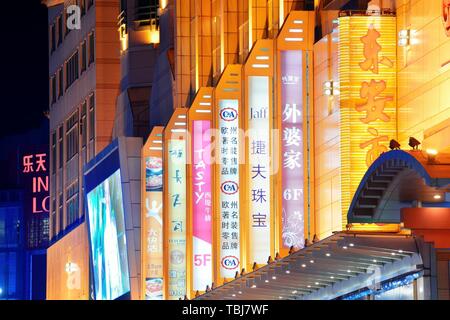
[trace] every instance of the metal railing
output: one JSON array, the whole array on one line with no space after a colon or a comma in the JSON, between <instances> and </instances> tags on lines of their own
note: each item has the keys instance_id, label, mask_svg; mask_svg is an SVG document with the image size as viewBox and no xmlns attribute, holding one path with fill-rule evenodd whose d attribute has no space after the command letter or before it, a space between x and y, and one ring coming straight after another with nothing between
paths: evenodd
<instances>
[{"instance_id":1,"label":"metal railing","mask_svg":"<svg viewBox=\"0 0 450 320\"><path fill-rule=\"evenodd\" d=\"M356 16L396 16L396 11L389 8L382 8L379 10L343 10L339 11L339 17Z\"/></svg>"},{"instance_id":2,"label":"metal railing","mask_svg":"<svg viewBox=\"0 0 450 320\"><path fill-rule=\"evenodd\" d=\"M159 24L159 18L158 13L159 5L155 4L152 5L144 6L137 7L134 14L134 22L138 23L140 25L138 26L148 25L152 22L155 21L158 26Z\"/></svg>"},{"instance_id":3,"label":"metal railing","mask_svg":"<svg viewBox=\"0 0 450 320\"><path fill-rule=\"evenodd\" d=\"M139 6L134 10L133 21L139 25L137 26L143 26L153 24L159 25L159 14L158 16L159 4L152 4L154 5L143 6ZM124 28L123 32L127 33L127 26L128 18L127 11L123 10L117 18L119 28Z\"/></svg>"},{"instance_id":4,"label":"metal railing","mask_svg":"<svg viewBox=\"0 0 450 320\"><path fill-rule=\"evenodd\" d=\"M126 10L123 10L119 15L117 19L118 19L118 25L119 27L123 25L125 25L126 27L127 21L127 15Z\"/></svg>"}]
</instances>

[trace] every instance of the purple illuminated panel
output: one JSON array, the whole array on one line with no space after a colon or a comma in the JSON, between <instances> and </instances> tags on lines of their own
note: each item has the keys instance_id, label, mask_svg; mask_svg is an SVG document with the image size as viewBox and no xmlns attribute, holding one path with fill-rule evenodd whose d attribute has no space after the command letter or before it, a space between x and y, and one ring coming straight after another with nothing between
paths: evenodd
<instances>
[{"instance_id":1,"label":"purple illuminated panel","mask_svg":"<svg viewBox=\"0 0 450 320\"><path fill-rule=\"evenodd\" d=\"M281 51L281 95L282 123L281 125L282 135L282 242L283 248L289 248L293 246L297 248L304 248L304 186L303 135L303 104L302 51Z\"/></svg>"}]
</instances>

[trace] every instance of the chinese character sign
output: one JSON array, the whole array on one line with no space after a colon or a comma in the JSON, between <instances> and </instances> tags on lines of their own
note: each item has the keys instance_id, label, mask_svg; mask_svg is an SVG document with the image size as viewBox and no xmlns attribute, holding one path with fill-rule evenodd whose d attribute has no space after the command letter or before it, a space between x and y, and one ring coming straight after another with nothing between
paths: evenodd
<instances>
[{"instance_id":1,"label":"chinese character sign","mask_svg":"<svg viewBox=\"0 0 450 320\"><path fill-rule=\"evenodd\" d=\"M303 140L303 102L302 51L292 50L287 51L281 51L281 110L282 170L282 245L285 249L293 246L297 248L303 248L304 244L304 181Z\"/></svg>"},{"instance_id":2,"label":"chinese character sign","mask_svg":"<svg viewBox=\"0 0 450 320\"><path fill-rule=\"evenodd\" d=\"M240 247L239 184L239 125L238 100L224 99L219 101L219 145L220 189L219 209L220 215L220 278L233 278L240 265Z\"/></svg>"},{"instance_id":3,"label":"chinese character sign","mask_svg":"<svg viewBox=\"0 0 450 320\"><path fill-rule=\"evenodd\" d=\"M162 199L163 173L162 158L152 156L145 159L146 185L145 207L144 230L144 246L141 250L145 250L144 274L145 278L145 300L163 300L163 226L162 211L163 203Z\"/></svg>"},{"instance_id":4,"label":"chinese character sign","mask_svg":"<svg viewBox=\"0 0 450 320\"><path fill-rule=\"evenodd\" d=\"M271 245L270 240L271 234L270 230L271 226L270 215L271 210L270 177L271 173L270 166L270 141L269 96L269 77L265 76L248 76L248 83L249 93L248 118L247 116L249 137L248 152L249 166L248 173L249 193L248 197L249 201L249 228L251 249L249 259L251 263L255 262L259 264L266 263L267 259L270 254Z\"/></svg>"},{"instance_id":5,"label":"chinese character sign","mask_svg":"<svg viewBox=\"0 0 450 320\"><path fill-rule=\"evenodd\" d=\"M192 166L192 197L193 215L192 219L193 223L193 290L205 290L206 286L212 284L212 200L211 177L211 136L210 132L211 126L211 121L203 120L194 120L192 128L192 155L193 159Z\"/></svg>"},{"instance_id":6,"label":"chinese character sign","mask_svg":"<svg viewBox=\"0 0 450 320\"><path fill-rule=\"evenodd\" d=\"M30 186L31 192L31 213L34 214L49 213L49 197L48 193L49 189L49 179L47 169L47 153L37 153L35 154L27 154L22 156L22 166L21 170L23 175L27 178L31 178Z\"/></svg>"},{"instance_id":7,"label":"chinese character sign","mask_svg":"<svg viewBox=\"0 0 450 320\"><path fill-rule=\"evenodd\" d=\"M396 21L395 17L380 16L360 17L340 17L339 28L339 54L340 109L341 123L346 125L341 127L341 177L347 177L341 181L343 224L346 225L345 219L347 211L354 193L368 167L384 152L388 151L389 139L397 139L396 124Z\"/></svg>"},{"instance_id":8,"label":"chinese character sign","mask_svg":"<svg viewBox=\"0 0 450 320\"><path fill-rule=\"evenodd\" d=\"M168 222L169 226L168 243L168 253L169 257L168 270L168 299L175 299L183 298L186 294L186 206L186 146L184 140L169 140L168 147L168 213Z\"/></svg>"}]
</instances>

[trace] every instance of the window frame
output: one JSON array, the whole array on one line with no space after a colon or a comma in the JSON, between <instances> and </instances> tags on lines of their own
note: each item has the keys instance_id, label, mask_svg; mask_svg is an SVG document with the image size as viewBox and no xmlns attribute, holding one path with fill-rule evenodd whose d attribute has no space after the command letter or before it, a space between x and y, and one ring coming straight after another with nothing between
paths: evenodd
<instances>
[{"instance_id":1,"label":"window frame","mask_svg":"<svg viewBox=\"0 0 450 320\"><path fill-rule=\"evenodd\" d=\"M84 40L83 40L80 46L80 47L81 55L80 53L81 65L80 74L87 70L87 43L86 39Z\"/></svg>"},{"instance_id":2,"label":"window frame","mask_svg":"<svg viewBox=\"0 0 450 320\"><path fill-rule=\"evenodd\" d=\"M88 34L88 41L89 45L88 54L88 66L95 62L95 31L93 31Z\"/></svg>"},{"instance_id":3,"label":"window frame","mask_svg":"<svg viewBox=\"0 0 450 320\"><path fill-rule=\"evenodd\" d=\"M55 52L56 48L56 30L55 23L52 23L50 26L49 34L50 46L50 54L52 54Z\"/></svg>"},{"instance_id":4,"label":"window frame","mask_svg":"<svg viewBox=\"0 0 450 320\"><path fill-rule=\"evenodd\" d=\"M56 95L57 97L56 90L56 74L52 76L51 75L50 82L50 92L51 104L52 106L55 102L56 104Z\"/></svg>"},{"instance_id":5,"label":"window frame","mask_svg":"<svg viewBox=\"0 0 450 320\"><path fill-rule=\"evenodd\" d=\"M58 70L58 99L63 96L64 90L64 68L62 67L61 66Z\"/></svg>"},{"instance_id":6,"label":"window frame","mask_svg":"<svg viewBox=\"0 0 450 320\"><path fill-rule=\"evenodd\" d=\"M78 118L79 114L77 109L66 121L65 139L66 143L66 163L70 162L79 152L79 127Z\"/></svg>"},{"instance_id":7,"label":"window frame","mask_svg":"<svg viewBox=\"0 0 450 320\"><path fill-rule=\"evenodd\" d=\"M58 27L57 31L58 35L58 37L57 46L61 45L63 40L63 20L62 15L61 15L57 17L56 23Z\"/></svg>"}]
</instances>

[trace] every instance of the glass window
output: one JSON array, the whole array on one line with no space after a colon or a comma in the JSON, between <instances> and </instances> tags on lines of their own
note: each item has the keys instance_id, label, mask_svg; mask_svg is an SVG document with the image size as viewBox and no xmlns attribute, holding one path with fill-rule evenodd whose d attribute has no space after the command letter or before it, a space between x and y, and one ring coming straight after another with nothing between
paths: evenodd
<instances>
[{"instance_id":1,"label":"glass window","mask_svg":"<svg viewBox=\"0 0 450 320\"><path fill-rule=\"evenodd\" d=\"M81 3L79 4L81 9L81 16L84 16L86 12L86 0L80 0L79 2Z\"/></svg>"},{"instance_id":2,"label":"glass window","mask_svg":"<svg viewBox=\"0 0 450 320\"><path fill-rule=\"evenodd\" d=\"M58 213L59 219L59 233L61 233L64 229L64 220L63 216L62 199L62 192L60 195L60 204Z\"/></svg>"},{"instance_id":3,"label":"glass window","mask_svg":"<svg viewBox=\"0 0 450 320\"><path fill-rule=\"evenodd\" d=\"M78 215L79 204L78 189L78 182L77 182L73 184L67 189L67 199L68 199L66 203L66 214L67 226L71 225L72 223L76 222Z\"/></svg>"},{"instance_id":4,"label":"glass window","mask_svg":"<svg viewBox=\"0 0 450 320\"><path fill-rule=\"evenodd\" d=\"M381 293L377 294L374 295L374 300L414 300L414 287L413 283L411 283L406 285L395 288L391 290L385 291Z\"/></svg>"},{"instance_id":5,"label":"glass window","mask_svg":"<svg viewBox=\"0 0 450 320\"><path fill-rule=\"evenodd\" d=\"M57 18L58 34L58 44L59 46L62 42L63 36L63 17L61 16Z\"/></svg>"},{"instance_id":6,"label":"glass window","mask_svg":"<svg viewBox=\"0 0 450 320\"><path fill-rule=\"evenodd\" d=\"M127 1L125 0L121 0L120 3L120 9L121 13L122 11L126 11L127 9Z\"/></svg>"},{"instance_id":7,"label":"glass window","mask_svg":"<svg viewBox=\"0 0 450 320\"><path fill-rule=\"evenodd\" d=\"M87 66L87 54L86 41L83 41L82 45L81 46L81 72L85 71Z\"/></svg>"},{"instance_id":8,"label":"glass window","mask_svg":"<svg viewBox=\"0 0 450 320\"><path fill-rule=\"evenodd\" d=\"M51 102L52 104L56 102L56 76L52 76L51 81Z\"/></svg>"},{"instance_id":9,"label":"glass window","mask_svg":"<svg viewBox=\"0 0 450 320\"><path fill-rule=\"evenodd\" d=\"M89 99L89 140L95 139L94 138L95 134L95 96L96 95L92 94Z\"/></svg>"},{"instance_id":10,"label":"glass window","mask_svg":"<svg viewBox=\"0 0 450 320\"><path fill-rule=\"evenodd\" d=\"M89 34L89 65L94 62L95 58L95 37L94 32L93 32Z\"/></svg>"},{"instance_id":11,"label":"glass window","mask_svg":"<svg viewBox=\"0 0 450 320\"><path fill-rule=\"evenodd\" d=\"M59 97L61 97L63 95L64 87L64 83L63 68L61 67L58 72L59 89L58 96Z\"/></svg>"},{"instance_id":12,"label":"glass window","mask_svg":"<svg viewBox=\"0 0 450 320\"><path fill-rule=\"evenodd\" d=\"M56 46L56 33L55 26L53 23L50 28L50 40L51 52L52 54L55 50Z\"/></svg>"},{"instance_id":13,"label":"glass window","mask_svg":"<svg viewBox=\"0 0 450 320\"><path fill-rule=\"evenodd\" d=\"M53 132L51 136L51 174L55 174L56 170L56 132Z\"/></svg>"},{"instance_id":14,"label":"glass window","mask_svg":"<svg viewBox=\"0 0 450 320\"><path fill-rule=\"evenodd\" d=\"M78 140L79 136L78 129L78 111L77 111L67 120L66 125L66 160L67 162L71 160L78 152Z\"/></svg>"},{"instance_id":15,"label":"glass window","mask_svg":"<svg viewBox=\"0 0 450 320\"><path fill-rule=\"evenodd\" d=\"M65 65L66 65L66 90L78 79L79 75L79 58L78 49L68 60Z\"/></svg>"},{"instance_id":16,"label":"glass window","mask_svg":"<svg viewBox=\"0 0 450 320\"><path fill-rule=\"evenodd\" d=\"M87 123L86 119L87 111L87 101L84 101L82 105L81 111L80 124L80 130L82 145L83 149L87 144Z\"/></svg>"},{"instance_id":17,"label":"glass window","mask_svg":"<svg viewBox=\"0 0 450 320\"><path fill-rule=\"evenodd\" d=\"M58 145L59 151L59 168L61 169L63 165L63 148L63 126L60 126L59 129Z\"/></svg>"}]
</instances>

